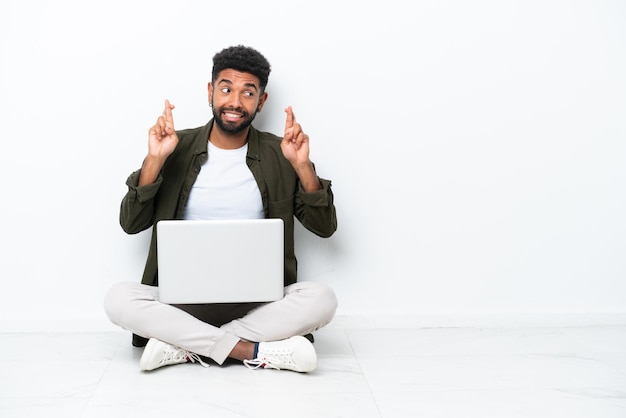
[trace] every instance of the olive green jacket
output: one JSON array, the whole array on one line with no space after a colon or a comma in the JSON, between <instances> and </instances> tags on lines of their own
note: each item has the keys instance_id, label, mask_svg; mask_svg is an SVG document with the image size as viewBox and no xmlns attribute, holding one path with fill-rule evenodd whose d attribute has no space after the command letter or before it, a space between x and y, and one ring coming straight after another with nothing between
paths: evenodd
<instances>
[{"instance_id":1,"label":"olive green jacket","mask_svg":"<svg viewBox=\"0 0 626 418\"><path fill-rule=\"evenodd\" d=\"M299 180L290 163L284 158L280 146L281 137L250 127L248 139L247 163L258 185L261 194L265 218L283 218L285 239L284 244L284 279L285 285L297 282L297 263L294 247L294 217L298 219L305 228L321 237L329 237L336 231L337 221L330 181L319 178L323 189L312 193L305 193L300 186ZM120 224L125 233L134 234L152 228L152 237L142 280L143 284L158 285L156 241L156 222L166 219L182 219L183 211L193 185L202 165L208 158L207 142L213 123L212 119L206 126L178 131L179 142L175 150L168 158L156 182L152 184L138 187L140 170L133 172L126 181L128 190L121 203L120 216Z\"/></svg>"}]
</instances>

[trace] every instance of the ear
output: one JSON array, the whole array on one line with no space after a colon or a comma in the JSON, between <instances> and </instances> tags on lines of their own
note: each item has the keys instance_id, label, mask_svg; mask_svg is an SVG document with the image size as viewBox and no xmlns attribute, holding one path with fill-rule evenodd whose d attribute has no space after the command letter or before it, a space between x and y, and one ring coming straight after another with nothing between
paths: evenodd
<instances>
[{"instance_id":1,"label":"ear","mask_svg":"<svg viewBox=\"0 0 626 418\"><path fill-rule=\"evenodd\" d=\"M213 87L211 82L209 82L207 87L208 91L208 102L211 106L212 105L213 99Z\"/></svg>"},{"instance_id":2,"label":"ear","mask_svg":"<svg viewBox=\"0 0 626 418\"><path fill-rule=\"evenodd\" d=\"M261 96L259 100L259 103L257 107L257 112L261 112L262 109L268 97L268 93L266 92L264 92Z\"/></svg>"}]
</instances>

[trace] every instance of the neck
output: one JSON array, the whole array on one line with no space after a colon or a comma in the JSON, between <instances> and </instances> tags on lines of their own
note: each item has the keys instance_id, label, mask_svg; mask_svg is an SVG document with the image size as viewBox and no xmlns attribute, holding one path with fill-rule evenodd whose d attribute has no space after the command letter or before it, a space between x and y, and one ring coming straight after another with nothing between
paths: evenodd
<instances>
[{"instance_id":1,"label":"neck","mask_svg":"<svg viewBox=\"0 0 626 418\"><path fill-rule=\"evenodd\" d=\"M213 125L208 140L215 146L222 149L236 149L240 148L246 144L249 129L246 129L242 132L235 134L231 134L221 131L217 125Z\"/></svg>"}]
</instances>

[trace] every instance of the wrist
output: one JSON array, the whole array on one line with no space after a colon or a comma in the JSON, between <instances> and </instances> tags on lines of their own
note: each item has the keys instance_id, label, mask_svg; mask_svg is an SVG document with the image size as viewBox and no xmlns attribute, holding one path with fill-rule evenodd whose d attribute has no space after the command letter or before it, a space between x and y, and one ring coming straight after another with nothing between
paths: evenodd
<instances>
[{"instance_id":1,"label":"wrist","mask_svg":"<svg viewBox=\"0 0 626 418\"><path fill-rule=\"evenodd\" d=\"M165 160L148 154L144 160L142 165L141 170L139 181L139 186L153 183L157 178L160 171L163 166Z\"/></svg>"},{"instance_id":2,"label":"wrist","mask_svg":"<svg viewBox=\"0 0 626 418\"><path fill-rule=\"evenodd\" d=\"M294 169L299 178L302 187L305 192L313 192L321 189L322 187L320 182L314 169L312 162L309 161L294 167Z\"/></svg>"},{"instance_id":3,"label":"wrist","mask_svg":"<svg viewBox=\"0 0 626 418\"><path fill-rule=\"evenodd\" d=\"M309 160L305 161L307 162L291 164L293 165L292 166L296 172L300 175L300 173L305 173L309 172L310 173L314 173L313 163Z\"/></svg>"}]
</instances>

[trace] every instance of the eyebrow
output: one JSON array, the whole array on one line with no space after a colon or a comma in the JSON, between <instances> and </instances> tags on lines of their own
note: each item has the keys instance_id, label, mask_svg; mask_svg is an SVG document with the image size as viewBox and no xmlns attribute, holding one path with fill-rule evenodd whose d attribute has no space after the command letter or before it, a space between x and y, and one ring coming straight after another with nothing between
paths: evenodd
<instances>
[{"instance_id":1,"label":"eyebrow","mask_svg":"<svg viewBox=\"0 0 626 418\"><path fill-rule=\"evenodd\" d=\"M218 84L224 84L231 85L234 83L230 80L226 79L222 79L218 81ZM258 91L258 86L254 83L245 83L244 85L249 88L253 88L253 89Z\"/></svg>"}]
</instances>

